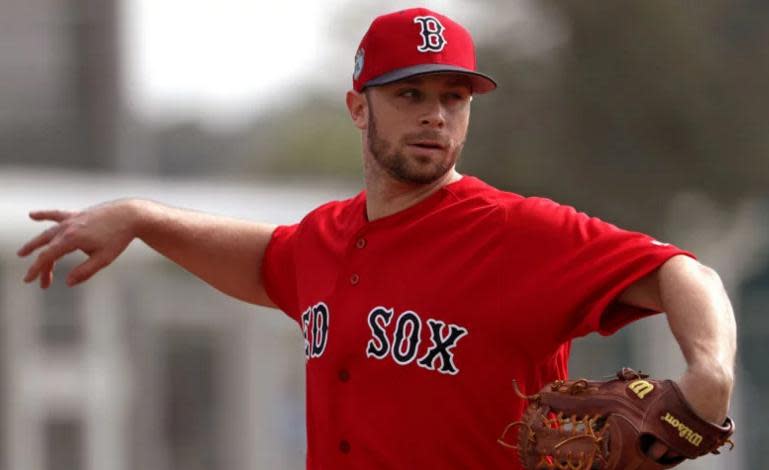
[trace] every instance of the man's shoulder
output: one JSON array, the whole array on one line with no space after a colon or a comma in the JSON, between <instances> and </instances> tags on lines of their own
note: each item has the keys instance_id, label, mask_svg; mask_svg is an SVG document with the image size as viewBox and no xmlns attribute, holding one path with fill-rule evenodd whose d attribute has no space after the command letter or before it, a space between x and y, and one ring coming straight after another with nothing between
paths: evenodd
<instances>
[{"instance_id":1,"label":"man's shoulder","mask_svg":"<svg viewBox=\"0 0 769 470\"><path fill-rule=\"evenodd\" d=\"M450 188L457 198L466 202L476 208L481 206L491 208L503 215L504 223L507 227L514 226L525 226L530 230L538 227L549 230L555 228L562 227L564 223L590 218L587 214L580 212L572 206L558 202L548 197L539 195L525 195L497 188L477 178L466 176L464 184L455 188Z\"/></svg>"},{"instance_id":2,"label":"man's shoulder","mask_svg":"<svg viewBox=\"0 0 769 470\"><path fill-rule=\"evenodd\" d=\"M500 189L476 177L466 176L462 179L463 184L447 188L459 198L464 199L473 199L481 203L485 202L491 205L503 206L509 209L513 209L529 213L546 212L555 211L568 207L546 197L525 195L514 192L508 190Z\"/></svg>"},{"instance_id":3,"label":"man's shoulder","mask_svg":"<svg viewBox=\"0 0 769 470\"><path fill-rule=\"evenodd\" d=\"M525 198L522 195L497 188L486 182L476 177L467 175L454 184L447 185L444 189L455 196L458 199L472 201L476 203L494 205L510 204Z\"/></svg>"}]
</instances>

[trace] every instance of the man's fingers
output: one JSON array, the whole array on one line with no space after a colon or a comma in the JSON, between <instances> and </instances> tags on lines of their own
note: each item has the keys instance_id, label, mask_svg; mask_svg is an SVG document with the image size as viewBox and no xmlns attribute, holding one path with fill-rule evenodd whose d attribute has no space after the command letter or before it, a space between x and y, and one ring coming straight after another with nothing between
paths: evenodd
<instances>
[{"instance_id":1,"label":"man's fingers","mask_svg":"<svg viewBox=\"0 0 769 470\"><path fill-rule=\"evenodd\" d=\"M67 277L66 281L69 286L73 286L88 280L96 273L103 268L108 265L110 260L105 256L103 252L97 252L90 257L85 261L71 270Z\"/></svg>"},{"instance_id":2,"label":"man's fingers","mask_svg":"<svg viewBox=\"0 0 769 470\"><path fill-rule=\"evenodd\" d=\"M52 285L54 264L52 264L43 267L40 274L40 286L42 289L46 289Z\"/></svg>"},{"instance_id":3,"label":"man's fingers","mask_svg":"<svg viewBox=\"0 0 769 470\"><path fill-rule=\"evenodd\" d=\"M58 225L44 231L36 237L25 244L17 252L17 256L24 257L28 255L38 248L48 243L53 239L60 229Z\"/></svg>"},{"instance_id":4,"label":"man's fingers","mask_svg":"<svg viewBox=\"0 0 769 470\"><path fill-rule=\"evenodd\" d=\"M670 463L671 459L674 459L680 457L680 455L672 450L666 445L657 439L650 447L647 452L647 456L659 463L661 459L665 458L666 462Z\"/></svg>"},{"instance_id":5,"label":"man's fingers","mask_svg":"<svg viewBox=\"0 0 769 470\"><path fill-rule=\"evenodd\" d=\"M40 247L50 242L62 228L59 224L44 231L36 237L28 242L17 251L17 255L23 257L28 255ZM37 221L48 221L61 222L74 215L75 212L56 210L44 210L40 211L32 211L28 214L30 218Z\"/></svg>"},{"instance_id":6,"label":"man's fingers","mask_svg":"<svg viewBox=\"0 0 769 470\"><path fill-rule=\"evenodd\" d=\"M39 254L37 259L29 268L24 278L24 282L28 283L34 281L46 267L52 267L55 262L60 258L76 249L75 245L71 244L57 243L54 242L45 250Z\"/></svg>"},{"instance_id":7,"label":"man's fingers","mask_svg":"<svg viewBox=\"0 0 769 470\"><path fill-rule=\"evenodd\" d=\"M655 441L650 447L647 452L647 456L648 456L655 461L657 461L665 455L669 449L667 446L660 441Z\"/></svg>"},{"instance_id":8,"label":"man's fingers","mask_svg":"<svg viewBox=\"0 0 769 470\"><path fill-rule=\"evenodd\" d=\"M53 221L60 222L70 217L76 213L70 211L54 210L39 210L37 211L32 211L29 213L29 217L34 220L39 221L48 220Z\"/></svg>"}]
</instances>

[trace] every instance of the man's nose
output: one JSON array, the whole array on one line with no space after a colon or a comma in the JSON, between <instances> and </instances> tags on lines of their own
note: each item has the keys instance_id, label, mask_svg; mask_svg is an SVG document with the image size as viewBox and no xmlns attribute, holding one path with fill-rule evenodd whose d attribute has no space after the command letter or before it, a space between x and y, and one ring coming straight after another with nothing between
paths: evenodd
<instances>
[{"instance_id":1,"label":"man's nose","mask_svg":"<svg viewBox=\"0 0 769 470\"><path fill-rule=\"evenodd\" d=\"M429 100L425 102L425 108L420 118L420 124L423 126L441 128L445 126L445 108L439 99L435 99L433 100Z\"/></svg>"}]
</instances>

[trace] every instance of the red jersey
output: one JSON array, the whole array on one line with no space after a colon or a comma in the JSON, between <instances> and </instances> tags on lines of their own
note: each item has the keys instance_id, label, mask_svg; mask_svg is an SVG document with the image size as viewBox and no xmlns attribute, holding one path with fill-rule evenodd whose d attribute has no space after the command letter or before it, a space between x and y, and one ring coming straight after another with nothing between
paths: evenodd
<instances>
[{"instance_id":1,"label":"red jersey","mask_svg":"<svg viewBox=\"0 0 769 470\"><path fill-rule=\"evenodd\" d=\"M544 198L524 197L492 188L476 178L465 176L405 210L371 222L367 221L365 191L350 200L329 203L311 212L298 225L278 227L268 245L263 263L263 278L269 298L302 327L306 359L308 468L313 470L366 469L519 469L516 454L496 442L506 425L519 417L525 404L513 393L512 382L515 378L525 393L533 393L553 379L566 377L570 339L596 331L607 335L635 319L653 313L613 302L624 289L675 255L686 252L640 233L627 231Z\"/></svg>"}]
</instances>

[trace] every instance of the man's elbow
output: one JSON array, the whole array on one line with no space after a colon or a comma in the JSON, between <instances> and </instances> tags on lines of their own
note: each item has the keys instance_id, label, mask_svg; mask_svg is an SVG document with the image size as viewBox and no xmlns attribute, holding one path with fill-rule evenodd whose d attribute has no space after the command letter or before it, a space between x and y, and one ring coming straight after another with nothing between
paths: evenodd
<instances>
[{"instance_id":1,"label":"man's elbow","mask_svg":"<svg viewBox=\"0 0 769 470\"><path fill-rule=\"evenodd\" d=\"M716 270L688 256L682 255L678 255L670 259L661 266L659 273L661 281L671 281L677 284L684 280L692 281L712 289L724 290L724 285L720 276Z\"/></svg>"},{"instance_id":2,"label":"man's elbow","mask_svg":"<svg viewBox=\"0 0 769 470\"><path fill-rule=\"evenodd\" d=\"M712 286L717 287L723 290L724 289L724 285L720 276L716 270L697 261L693 261L696 263L696 267L699 276L703 281Z\"/></svg>"}]
</instances>

